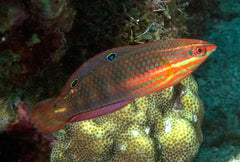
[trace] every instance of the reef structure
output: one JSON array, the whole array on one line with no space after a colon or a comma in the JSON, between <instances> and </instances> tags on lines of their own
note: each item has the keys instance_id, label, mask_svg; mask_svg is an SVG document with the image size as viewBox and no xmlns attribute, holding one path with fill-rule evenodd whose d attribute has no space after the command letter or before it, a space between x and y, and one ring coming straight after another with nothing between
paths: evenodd
<instances>
[{"instance_id":1,"label":"reef structure","mask_svg":"<svg viewBox=\"0 0 240 162\"><path fill-rule=\"evenodd\" d=\"M203 106L200 99L197 94L198 90L197 84L193 77L189 76L178 84L172 87L166 89L158 93L136 99L131 103L118 111L89 120L67 124L60 131L55 134L56 142L52 148L51 161L137 161L191 161L195 157L202 142L202 135L201 126L203 115Z\"/></svg>"},{"instance_id":2,"label":"reef structure","mask_svg":"<svg viewBox=\"0 0 240 162\"><path fill-rule=\"evenodd\" d=\"M76 13L74 9L68 6L67 2L65 0L59 1L47 1L43 0L37 1L18 1L12 0L10 1L6 1L0 2L0 61L0 68L2 84L3 86L6 80L10 80L15 85L22 85L19 83L25 83L29 77L37 73L43 68L47 67L61 59L65 53L66 35L71 29Z\"/></svg>"}]
</instances>

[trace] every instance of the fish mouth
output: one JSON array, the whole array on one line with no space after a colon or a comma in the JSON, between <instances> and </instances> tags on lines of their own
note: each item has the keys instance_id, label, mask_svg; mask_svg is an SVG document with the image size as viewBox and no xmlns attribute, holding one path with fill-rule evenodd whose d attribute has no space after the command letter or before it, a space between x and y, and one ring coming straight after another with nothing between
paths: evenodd
<instances>
[{"instance_id":1,"label":"fish mouth","mask_svg":"<svg viewBox=\"0 0 240 162\"><path fill-rule=\"evenodd\" d=\"M215 51L217 47L216 45L210 43L206 45L205 44L206 51L205 56L207 56L207 57Z\"/></svg>"},{"instance_id":2,"label":"fish mouth","mask_svg":"<svg viewBox=\"0 0 240 162\"><path fill-rule=\"evenodd\" d=\"M215 51L217 47L216 45L210 44L204 48L206 48L206 51L211 52Z\"/></svg>"}]
</instances>

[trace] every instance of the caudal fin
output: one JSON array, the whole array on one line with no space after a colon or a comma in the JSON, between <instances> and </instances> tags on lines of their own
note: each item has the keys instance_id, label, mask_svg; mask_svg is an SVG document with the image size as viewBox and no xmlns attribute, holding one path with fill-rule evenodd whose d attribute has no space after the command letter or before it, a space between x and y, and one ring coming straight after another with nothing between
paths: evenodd
<instances>
[{"instance_id":1,"label":"caudal fin","mask_svg":"<svg viewBox=\"0 0 240 162\"><path fill-rule=\"evenodd\" d=\"M60 120L56 118L56 116L52 107L52 101L55 99L51 99L51 100L44 103L35 107L32 111L31 114L32 121L36 127L38 129L42 132L49 133L55 132L62 128L64 126L65 122Z\"/></svg>"}]
</instances>

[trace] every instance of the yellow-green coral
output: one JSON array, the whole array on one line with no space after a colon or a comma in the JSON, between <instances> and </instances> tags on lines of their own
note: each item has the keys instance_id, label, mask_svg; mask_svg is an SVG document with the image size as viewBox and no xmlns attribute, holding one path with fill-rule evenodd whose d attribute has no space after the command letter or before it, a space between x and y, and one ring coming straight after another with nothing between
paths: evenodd
<instances>
[{"instance_id":1,"label":"yellow-green coral","mask_svg":"<svg viewBox=\"0 0 240 162\"><path fill-rule=\"evenodd\" d=\"M53 147L51 157L51 161L189 161L195 158L202 140L201 123L203 116L203 106L197 94L197 84L191 75L175 86L164 90L158 93L136 99L131 103L125 107L117 111L94 119L68 124L56 134L57 141ZM174 109L177 103L178 109Z\"/></svg>"}]
</instances>

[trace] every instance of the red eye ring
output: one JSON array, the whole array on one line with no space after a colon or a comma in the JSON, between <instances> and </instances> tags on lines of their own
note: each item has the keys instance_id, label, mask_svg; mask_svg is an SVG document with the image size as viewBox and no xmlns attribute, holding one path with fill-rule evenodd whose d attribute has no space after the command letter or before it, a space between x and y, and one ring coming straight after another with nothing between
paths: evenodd
<instances>
[{"instance_id":1,"label":"red eye ring","mask_svg":"<svg viewBox=\"0 0 240 162\"><path fill-rule=\"evenodd\" d=\"M198 47L194 47L193 52L194 56L201 56L205 54L206 50L205 46L196 46Z\"/></svg>"}]
</instances>

